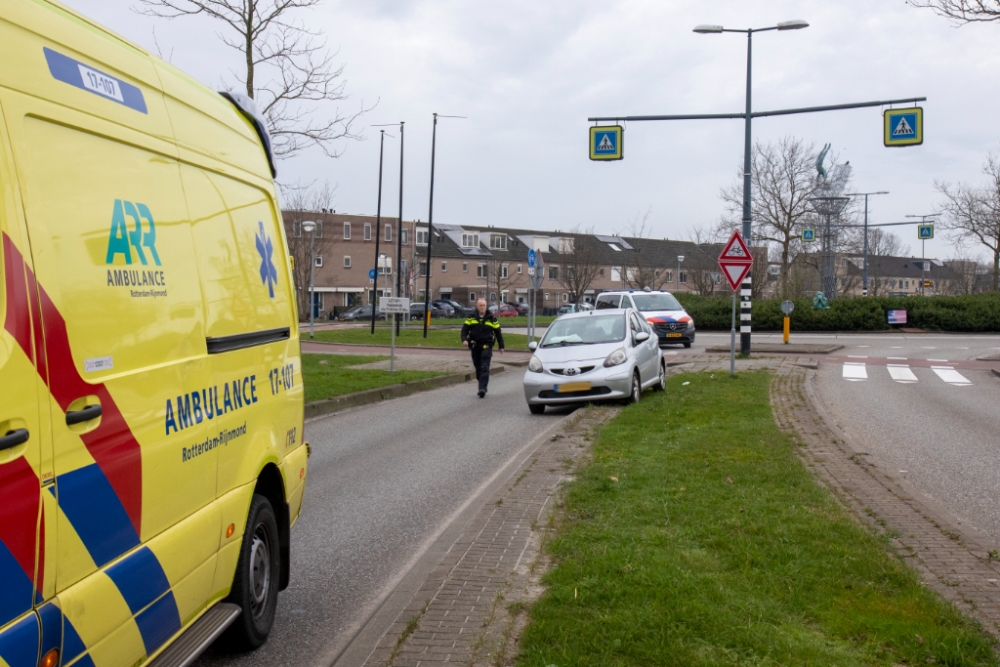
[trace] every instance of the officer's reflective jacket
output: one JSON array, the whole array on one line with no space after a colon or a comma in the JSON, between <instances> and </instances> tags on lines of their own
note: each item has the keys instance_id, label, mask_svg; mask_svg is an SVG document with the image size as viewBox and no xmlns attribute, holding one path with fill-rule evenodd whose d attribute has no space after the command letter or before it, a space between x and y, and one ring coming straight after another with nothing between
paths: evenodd
<instances>
[{"instance_id":1,"label":"officer's reflective jacket","mask_svg":"<svg viewBox=\"0 0 1000 667\"><path fill-rule=\"evenodd\" d=\"M504 349L505 345L498 321L495 315L488 312L481 317L478 312L465 320L461 333L462 341L492 345L495 339L500 349Z\"/></svg>"}]
</instances>

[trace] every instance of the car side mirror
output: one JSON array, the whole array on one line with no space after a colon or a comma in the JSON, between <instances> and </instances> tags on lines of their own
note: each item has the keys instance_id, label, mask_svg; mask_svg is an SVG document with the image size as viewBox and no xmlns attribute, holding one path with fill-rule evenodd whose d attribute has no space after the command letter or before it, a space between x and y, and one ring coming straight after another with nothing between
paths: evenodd
<instances>
[{"instance_id":1,"label":"car side mirror","mask_svg":"<svg viewBox=\"0 0 1000 667\"><path fill-rule=\"evenodd\" d=\"M635 341L638 343L644 342L650 338L649 334L643 331L641 331L635 334Z\"/></svg>"},{"instance_id":2,"label":"car side mirror","mask_svg":"<svg viewBox=\"0 0 1000 667\"><path fill-rule=\"evenodd\" d=\"M528 348L529 350L533 351L537 349L538 345L538 343L534 341L530 342L529 341Z\"/></svg>"}]
</instances>

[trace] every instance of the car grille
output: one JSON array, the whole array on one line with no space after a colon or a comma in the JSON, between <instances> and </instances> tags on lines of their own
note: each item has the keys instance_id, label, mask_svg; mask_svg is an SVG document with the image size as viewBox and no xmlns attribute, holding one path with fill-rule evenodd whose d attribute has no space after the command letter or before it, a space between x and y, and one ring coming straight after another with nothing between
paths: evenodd
<instances>
[{"instance_id":1,"label":"car grille","mask_svg":"<svg viewBox=\"0 0 1000 667\"><path fill-rule=\"evenodd\" d=\"M611 393L611 389L607 387L594 387L588 390L573 392L557 392L550 390L546 390L539 392L538 397L542 399L565 398L577 398L597 396L603 395Z\"/></svg>"},{"instance_id":2,"label":"car grille","mask_svg":"<svg viewBox=\"0 0 1000 667\"><path fill-rule=\"evenodd\" d=\"M674 322L670 323L659 323L654 326L657 333L663 334L679 332L685 331L687 327L687 323L681 322Z\"/></svg>"},{"instance_id":3,"label":"car grille","mask_svg":"<svg viewBox=\"0 0 1000 667\"><path fill-rule=\"evenodd\" d=\"M570 377L575 377L575 376L584 374L593 370L596 366L585 366L579 368L579 372L573 375L567 375L565 371L568 369L556 369L549 369L553 374L562 375Z\"/></svg>"}]
</instances>

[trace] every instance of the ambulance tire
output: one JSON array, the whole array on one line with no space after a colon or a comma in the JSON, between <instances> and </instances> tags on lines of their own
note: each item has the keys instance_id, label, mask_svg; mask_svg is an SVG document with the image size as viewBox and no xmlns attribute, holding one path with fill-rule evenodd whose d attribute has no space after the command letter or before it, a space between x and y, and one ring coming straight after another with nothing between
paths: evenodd
<instances>
[{"instance_id":1,"label":"ambulance tire","mask_svg":"<svg viewBox=\"0 0 1000 667\"><path fill-rule=\"evenodd\" d=\"M228 601L240 606L242 613L219 639L228 651L239 652L253 650L264 644L274 623L280 579L280 550L278 526L272 506L264 495L255 494L252 498L233 585Z\"/></svg>"}]
</instances>

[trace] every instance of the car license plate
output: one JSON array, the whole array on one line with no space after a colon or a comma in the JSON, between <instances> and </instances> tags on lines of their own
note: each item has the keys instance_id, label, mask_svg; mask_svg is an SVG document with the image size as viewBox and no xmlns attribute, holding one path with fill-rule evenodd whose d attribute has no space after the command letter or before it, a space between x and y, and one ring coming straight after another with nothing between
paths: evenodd
<instances>
[{"instance_id":1,"label":"car license plate","mask_svg":"<svg viewBox=\"0 0 1000 667\"><path fill-rule=\"evenodd\" d=\"M682 333L668 333L667 336L669 338L675 338L682 337Z\"/></svg>"},{"instance_id":2,"label":"car license plate","mask_svg":"<svg viewBox=\"0 0 1000 667\"><path fill-rule=\"evenodd\" d=\"M585 391L589 390L593 387L590 382L575 382L555 386L556 393L563 393Z\"/></svg>"}]
</instances>

